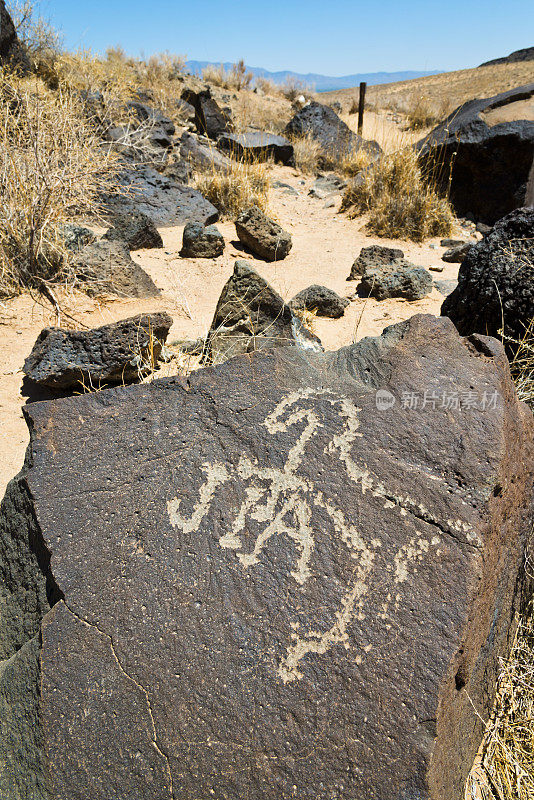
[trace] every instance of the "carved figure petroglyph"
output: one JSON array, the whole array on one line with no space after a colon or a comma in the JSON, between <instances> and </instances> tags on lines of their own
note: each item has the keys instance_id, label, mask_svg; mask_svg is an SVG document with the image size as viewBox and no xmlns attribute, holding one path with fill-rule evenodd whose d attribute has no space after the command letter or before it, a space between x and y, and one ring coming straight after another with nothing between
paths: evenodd
<instances>
[{"instance_id":1,"label":"carved figure petroglyph","mask_svg":"<svg viewBox=\"0 0 534 800\"><path fill-rule=\"evenodd\" d=\"M278 676L286 683L302 678L299 663L310 654L323 654L336 645L349 646L348 626L356 618L364 620L364 602L376 553L381 545L380 540L365 541L357 527L349 522L341 509L315 486L313 481L298 473L307 445L323 425L317 405L306 405L307 400L318 397L337 410L342 431L333 435L324 452L338 457L350 481L360 486L363 494L367 492L382 500L385 508L393 509L405 518L409 511L415 511L429 521L433 521L431 514L409 497L391 495L377 478L371 475L366 466L357 464L352 457L352 445L360 435L359 409L349 400L325 390L307 389L291 393L279 403L263 423L269 434L285 433L294 427L300 430L282 468L263 466L243 454L234 470L221 463L206 463L201 467L206 476L190 515L181 514L181 501L178 497L167 503L170 524L186 533L196 531L211 509L218 487L231 481L240 481L245 497L235 515L230 529L218 540L221 547L234 550L243 568L248 569L259 563L267 542L274 536L286 536L296 544L297 560L290 576L303 587L311 576L316 535L313 526L314 508L323 509L330 520L334 534L343 542L355 564L355 576L342 598L332 626L326 631L302 631L298 625L294 625L286 655L278 667ZM440 536L426 537L415 535L395 555L391 569L393 583L398 585L407 580L411 568L432 548L441 542ZM252 522L263 525L251 551L245 543L245 533ZM399 604L400 593L393 598L389 594L382 608L381 618L386 619L391 603ZM458 521L453 527L462 526Z\"/></svg>"}]
</instances>

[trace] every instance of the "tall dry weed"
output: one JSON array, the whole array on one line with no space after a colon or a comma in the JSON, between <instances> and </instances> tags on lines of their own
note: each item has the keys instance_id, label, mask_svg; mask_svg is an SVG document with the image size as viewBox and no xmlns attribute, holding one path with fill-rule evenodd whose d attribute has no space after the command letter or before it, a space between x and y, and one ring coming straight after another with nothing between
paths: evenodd
<instances>
[{"instance_id":1,"label":"tall dry weed","mask_svg":"<svg viewBox=\"0 0 534 800\"><path fill-rule=\"evenodd\" d=\"M0 295L7 296L16 294L26 287L37 286L54 279L60 270L64 256L60 226L75 215L96 210L100 192L111 191L116 160L114 155L87 122L78 98L70 91L51 92L39 80L20 80L4 72L0 76L0 116L1 132L0 155Z\"/></svg>"}]
</instances>

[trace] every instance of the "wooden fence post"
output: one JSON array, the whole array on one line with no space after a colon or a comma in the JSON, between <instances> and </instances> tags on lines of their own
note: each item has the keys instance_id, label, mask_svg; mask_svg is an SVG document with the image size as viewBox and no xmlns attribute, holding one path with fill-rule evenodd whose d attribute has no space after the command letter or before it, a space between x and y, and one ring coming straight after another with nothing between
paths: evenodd
<instances>
[{"instance_id":1,"label":"wooden fence post","mask_svg":"<svg viewBox=\"0 0 534 800\"><path fill-rule=\"evenodd\" d=\"M362 135L363 129L364 107L365 106L366 82L361 82L359 86L359 95L358 118L358 124L357 131L359 135Z\"/></svg>"}]
</instances>

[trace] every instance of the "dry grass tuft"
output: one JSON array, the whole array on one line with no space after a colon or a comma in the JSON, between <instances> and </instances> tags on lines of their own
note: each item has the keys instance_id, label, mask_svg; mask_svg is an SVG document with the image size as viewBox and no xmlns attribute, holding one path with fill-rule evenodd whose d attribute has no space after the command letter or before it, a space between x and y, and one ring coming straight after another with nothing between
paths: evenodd
<instances>
[{"instance_id":1,"label":"dry grass tuft","mask_svg":"<svg viewBox=\"0 0 534 800\"><path fill-rule=\"evenodd\" d=\"M498 683L494 717L489 725L484 745L484 752L481 766L472 773L467 784L466 797L487 800L532 800L534 792L534 615L531 607L519 624L509 660L503 665Z\"/></svg>"},{"instance_id":2,"label":"dry grass tuft","mask_svg":"<svg viewBox=\"0 0 534 800\"><path fill-rule=\"evenodd\" d=\"M321 153L321 148L318 142L314 139L312 135L308 133L302 137L296 136L291 139L294 150L295 167L302 172L306 174L317 174L319 167L319 161Z\"/></svg>"},{"instance_id":3,"label":"dry grass tuft","mask_svg":"<svg viewBox=\"0 0 534 800\"><path fill-rule=\"evenodd\" d=\"M223 217L234 220L243 211L254 204L265 211L268 201L269 179L268 175L269 162L262 162L232 161L230 166L223 170L196 174L196 186L206 199L218 209Z\"/></svg>"},{"instance_id":4,"label":"dry grass tuft","mask_svg":"<svg viewBox=\"0 0 534 800\"><path fill-rule=\"evenodd\" d=\"M253 79L253 74L247 71L243 58L236 63L227 71L222 64L218 66L212 65L207 65L202 71L202 75L205 81L224 89L236 91L241 91L249 88Z\"/></svg>"},{"instance_id":5,"label":"dry grass tuft","mask_svg":"<svg viewBox=\"0 0 534 800\"><path fill-rule=\"evenodd\" d=\"M534 408L534 317L530 323L521 341L515 341L517 348L510 365L517 392L520 400L526 402Z\"/></svg>"},{"instance_id":6,"label":"dry grass tuft","mask_svg":"<svg viewBox=\"0 0 534 800\"><path fill-rule=\"evenodd\" d=\"M419 242L429 237L449 235L453 229L454 215L447 200L437 194L431 179L422 175L415 150L411 148L405 148L382 156L359 175L347 189L343 199L342 210L349 210L351 217L369 213L368 229L377 236L393 238L404 238Z\"/></svg>"},{"instance_id":7,"label":"dry grass tuft","mask_svg":"<svg viewBox=\"0 0 534 800\"><path fill-rule=\"evenodd\" d=\"M0 118L2 139L0 143L0 296L15 295L26 287L36 286L40 288L58 275L65 255L58 228L77 214L93 211L97 208L99 193L112 190L111 179L115 172L116 158L86 121L78 98L70 91L50 92L39 79L20 80L5 72L0 75Z\"/></svg>"}]
</instances>

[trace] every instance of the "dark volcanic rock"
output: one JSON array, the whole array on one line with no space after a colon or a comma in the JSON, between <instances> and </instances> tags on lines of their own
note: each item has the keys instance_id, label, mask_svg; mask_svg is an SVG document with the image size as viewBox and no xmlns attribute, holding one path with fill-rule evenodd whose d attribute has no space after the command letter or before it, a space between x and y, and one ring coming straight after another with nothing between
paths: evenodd
<instances>
[{"instance_id":1,"label":"dark volcanic rock","mask_svg":"<svg viewBox=\"0 0 534 800\"><path fill-rule=\"evenodd\" d=\"M183 159L195 169L202 171L214 170L219 171L224 171L229 169L232 164L231 160L217 149L203 137L203 141L198 137L185 131L180 138L180 154Z\"/></svg>"},{"instance_id":2,"label":"dark volcanic rock","mask_svg":"<svg viewBox=\"0 0 534 800\"><path fill-rule=\"evenodd\" d=\"M447 296L451 294L456 288L459 281L451 279L452 280L440 280L434 281L434 285L442 295Z\"/></svg>"},{"instance_id":3,"label":"dark volcanic rock","mask_svg":"<svg viewBox=\"0 0 534 800\"><path fill-rule=\"evenodd\" d=\"M452 247L445 252L442 256L442 260L449 263L461 263L470 251L473 245L472 243L464 243Z\"/></svg>"},{"instance_id":4,"label":"dark volcanic rock","mask_svg":"<svg viewBox=\"0 0 534 800\"><path fill-rule=\"evenodd\" d=\"M139 122L147 123L155 128L159 128L167 135L171 140L175 133L175 126L171 119L167 117L159 111L149 107L143 103L136 101L132 101L127 104L128 109L135 113Z\"/></svg>"},{"instance_id":5,"label":"dark volcanic rock","mask_svg":"<svg viewBox=\"0 0 534 800\"><path fill-rule=\"evenodd\" d=\"M295 347L253 354L189 376L35 404L25 410L32 436L24 473L11 483L0 516L1 647L4 657L0 687L3 796L41 800L88 800L121 800L280 800L293 797L309 800L459 800L493 705L496 680L509 649L525 582L524 557L532 527L532 414L516 400L501 345L490 339L463 340L447 319L419 316L335 353L304 353ZM400 401L403 395L469 397L477 386L477 402L452 411L439 402L411 408ZM42 774L50 777L50 793L39 787ZM482 407L484 391L497 402ZM390 396L398 402L380 411Z\"/></svg>"},{"instance_id":6,"label":"dark volcanic rock","mask_svg":"<svg viewBox=\"0 0 534 800\"><path fill-rule=\"evenodd\" d=\"M123 170L118 177L118 184L129 192L125 195L113 195L107 198L106 206L111 213L128 213L139 211L147 215L157 224L184 224L191 221L209 224L216 222L219 216L218 210L195 189L185 185L179 181L160 173L150 166L140 165Z\"/></svg>"},{"instance_id":7,"label":"dark volcanic rock","mask_svg":"<svg viewBox=\"0 0 534 800\"><path fill-rule=\"evenodd\" d=\"M521 118L525 104L534 94L534 83L485 99L469 101L457 109L417 145L422 163L427 167L441 164L439 172L443 183L442 189L450 189L450 200L459 216L473 215L474 219L491 225L511 211L523 205L528 175L534 156L534 120ZM519 104L519 118L506 122L506 115L511 113L513 103ZM451 181L449 186L449 176L452 171Z\"/></svg>"},{"instance_id":8,"label":"dark volcanic rock","mask_svg":"<svg viewBox=\"0 0 534 800\"><path fill-rule=\"evenodd\" d=\"M126 242L130 250L134 251L140 249L163 248L163 241L152 219L142 212L136 211L132 211L128 213L116 214L111 219L112 227L109 228L103 238L110 240L120 240Z\"/></svg>"},{"instance_id":9,"label":"dark volcanic rock","mask_svg":"<svg viewBox=\"0 0 534 800\"><path fill-rule=\"evenodd\" d=\"M124 297L154 297L158 295L159 291L147 273L135 262L131 258L128 246L123 242L118 240L114 241L102 240L87 246L77 254L73 267L77 278L85 283L85 290L89 293L95 295L102 293L108 293Z\"/></svg>"},{"instance_id":10,"label":"dark volcanic rock","mask_svg":"<svg viewBox=\"0 0 534 800\"><path fill-rule=\"evenodd\" d=\"M509 55L505 57L502 57L491 60L480 65L482 67L491 65L495 65L507 63L514 63L534 60L534 47L530 47L528 48L524 48L513 52Z\"/></svg>"},{"instance_id":11,"label":"dark volcanic rock","mask_svg":"<svg viewBox=\"0 0 534 800\"><path fill-rule=\"evenodd\" d=\"M312 192L317 196L323 198L333 195L342 194L347 185L347 182L334 173L328 173L323 175L319 175L316 180L315 179L310 195Z\"/></svg>"},{"instance_id":12,"label":"dark volcanic rock","mask_svg":"<svg viewBox=\"0 0 534 800\"><path fill-rule=\"evenodd\" d=\"M294 154L293 145L284 137L261 131L249 131L242 134L225 133L219 138L217 143L218 147L233 154L235 158L258 159L267 159L272 157L275 161L287 165L294 165Z\"/></svg>"},{"instance_id":13,"label":"dark volcanic rock","mask_svg":"<svg viewBox=\"0 0 534 800\"><path fill-rule=\"evenodd\" d=\"M298 317L292 313L291 309L265 280L245 260L237 260L235 265L233 274L224 286L219 299L206 343L206 355L209 360L219 362L239 354L269 348L285 346L296 346L302 349L322 350L320 340L306 329Z\"/></svg>"},{"instance_id":14,"label":"dark volcanic rock","mask_svg":"<svg viewBox=\"0 0 534 800\"><path fill-rule=\"evenodd\" d=\"M365 297L371 296L379 300L395 297L401 297L411 301L422 299L432 291L433 282L432 277L427 270L404 261L400 261L392 265L366 269L361 277L361 282L358 287L358 294Z\"/></svg>"},{"instance_id":15,"label":"dark volcanic rock","mask_svg":"<svg viewBox=\"0 0 534 800\"><path fill-rule=\"evenodd\" d=\"M5 0L0 0L0 64L15 67L22 73L26 73L30 71L30 62L28 56L24 47L19 40L14 24L10 15L6 8Z\"/></svg>"},{"instance_id":16,"label":"dark volcanic rock","mask_svg":"<svg viewBox=\"0 0 534 800\"><path fill-rule=\"evenodd\" d=\"M190 164L184 158L180 158L166 165L164 169L164 175L174 181L187 185L192 177L192 169Z\"/></svg>"},{"instance_id":17,"label":"dark volcanic rock","mask_svg":"<svg viewBox=\"0 0 534 800\"><path fill-rule=\"evenodd\" d=\"M309 133L321 146L323 165L327 166L336 165L342 157L363 148L373 155L381 154L381 149L375 141L367 141L353 132L337 115L331 107L312 101L297 112L286 127L285 134L289 136L305 136Z\"/></svg>"},{"instance_id":18,"label":"dark volcanic rock","mask_svg":"<svg viewBox=\"0 0 534 800\"><path fill-rule=\"evenodd\" d=\"M200 258L214 258L222 255L225 245L224 238L217 228L212 225L205 227L198 223L189 223L184 227L182 248L179 254L183 257Z\"/></svg>"},{"instance_id":19,"label":"dark volcanic rock","mask_svg":"<svg viewBox=\"0 0 534 800\"><path fill-rule=\"evenodd\" d=\"M326 287L318 285L313 285L296 294L290 302L290 307L295 310L306 309L315 312L317 316L321 316L333 318L339 318L344 315L345 309L350 305L350 301L341 297L334 291Z\"/></svg>"},{"instance_id":20,"label":"dark volcanic rock","mask_svg":"<svg viewBox=\"0 0 534 800\"><path fill-rule=\"evenodd\" d=\"M451 318L460 332L465 335L476 332L496 336L504 324L505 335L521 340L534 316L534 208L523 208L511 213L497 223L484 239L473 246L461 265L458 278L458 286L443 303L441 313Z\"/></svg>"},{"instance_id":21,"label":"dark volcanic rock","mask_svg":"<svg viewBox=\"0 0 534 800\"><path fill-rule=\"evenodd\" d=\"M181 99L190 104L195 110L195 124L198 132L204 134L213 140L217 140L219 136L231 130L232 126L231 121L228 116L218 105L211 95L211 91L207 89L196 91L192 89L185 89Z\"/></svg>"},{"instance_id":22,"label":"dark volcanic rock","mask_svg":"<svg viewBox=\"0 0 534 800\"><path fill-rule=\"evenodd\" d=\"M353 263L350 274L347 280L359 280L367 268L371 269L379 267L392 265L404 258L404 254L401 250L378 245L372 245L367 247L362 248L359 255Z\"/></svg>"},{"instance_id":23,"label":"dark volcanic rock","mask_svg":"<svg viewBox=\"0 0 534 800\"><path fill-rule=\"evenodd\" d=\"M42 330L30 354L24 362L23 372L29 379L41 385L60 390L79 387L80 383L95 388L112 383L129 383L140 379L155 367L172 324L172 319L166 312L147 315L140 315L95 329L74 331L55 328L46 328Z\"/></svg>"},{"instance_id":24,"label":"dark volcanic rock","mask_svg":"<svg viewBox=\"0 0 534 800\"><path fill-rule=\"evenodd\" d=\"M72 223L65 223L60 225L58 231L63 240L66 249L72 252L78 252L86 246L95 242L97 238L95 234L89 229L83 226Z\"/></svg>"},{"instance_id":25,"label":"dark volcanic rock","mask_svg":"<svg viewBox=\"0 0 534 800\"><path fill-rule=\"evenodd\" d=\"M235 224L238 237L254 254L269 262L281 260L287 256L292 247L291 235L269 217L255 205L240 214Z\"/></svg>"}]
</instances>

